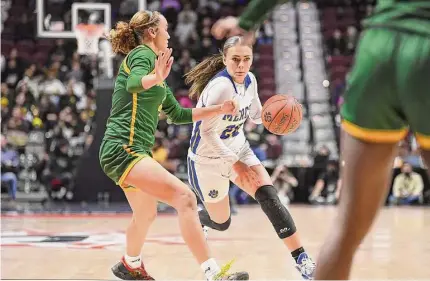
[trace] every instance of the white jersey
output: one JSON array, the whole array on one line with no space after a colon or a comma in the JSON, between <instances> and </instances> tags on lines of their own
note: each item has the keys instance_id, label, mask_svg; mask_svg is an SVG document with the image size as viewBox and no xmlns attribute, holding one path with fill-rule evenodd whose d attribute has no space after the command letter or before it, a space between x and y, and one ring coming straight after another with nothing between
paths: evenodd
<instances>
[{"instance_id":1,"label":"white jersey","mask_svg":"<svg viewBox=\"0 0 430 281\"><path fill-rule=\"evenodd\" d=\"M248 144L244 133L243 126L248 117L256 124L262 124L261 115L262 107L257 90L257 82L255 77L250 71L247 75L243 84L235 83L232 78L228 73L226 68L215 76L208 84L203 91L197 103L197 108L202 107L221 104L227 100L233 99L237 101L239 110L237 116L227 115L219 115L209 119L195 122L193 128L193 132L190 143L189 157L197 162L201 159L208 161L212 159L222 160L226 164L232 164L239 160L239 154L244 146Z\"/></svg>"}]
</instances>

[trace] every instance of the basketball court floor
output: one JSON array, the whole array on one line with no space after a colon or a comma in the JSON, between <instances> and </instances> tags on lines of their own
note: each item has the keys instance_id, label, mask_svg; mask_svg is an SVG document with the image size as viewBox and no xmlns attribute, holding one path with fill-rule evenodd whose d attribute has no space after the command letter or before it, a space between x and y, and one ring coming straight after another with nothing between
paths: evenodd
<instances>
[{"instance_id":1,"label":"basketball court floor","mask_svg":"<svg viewBox=\"0 0 430 281\"><path fill-rule=\"evenodd\" d=\"M115 280L109 268L117 262L124 251L124 231L129 220L130 214L70 215L2 215L1 266L1 279L82 279ZM362 245L355 260L352 279L422 279L430 277L430 208L409 208L384 208L370 234ZM248 270L252 280L301 279L292 264L288 251L274 233L270 224L257 206L239 208L239 213L232 218L231 228L225 232L210 232L209 245L220 264L236 258L232 270ZM159 216L151 228L144 251L144 259L148 270L157 280L203 280L203 275L180 237L177 220L174 214ZM295 219L304 245L315 259L324 238L327 234L335 213L335 207L291 206L291 211Z\"/></svg>"}]
</instances>

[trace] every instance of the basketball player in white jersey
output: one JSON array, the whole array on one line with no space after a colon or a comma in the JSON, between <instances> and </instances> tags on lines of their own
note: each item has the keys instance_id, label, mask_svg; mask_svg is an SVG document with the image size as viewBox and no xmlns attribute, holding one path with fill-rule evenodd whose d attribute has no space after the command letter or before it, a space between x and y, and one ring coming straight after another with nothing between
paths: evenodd
<instances>
[{"instance_id":1,"label":"basketball player in white jersey","mask_svg":"<svg viewBox=\"0 0 430 281\"><path fill-rule=\"evenodd\" d=\"M221 103L226 100L235 99L238 104L239 112L236 116L228 115L220 115L211 119L194 123L188 156L188 171L190 185L207 208L198 212L203 226L220 231L228 230L231 220L228 190L231 181L254 198L258 202L272 224L279 237L289 249L299 271L304 279L312 279L315 265L303 248L300 242L293 219L289 212L279 199L270 177L266 170L252 151L244 134L243 125L248 118L258 124L262 124L261 115L262 106L258 96L256 77L249 71L253 58L252 47L244 44L243 38L239 36L233 36L226 41L220 54L210 57L203 61L186 74L186 83L191 84L190 97L198 100L197 107L203 107Z\"/></svg>"}]
</instances>

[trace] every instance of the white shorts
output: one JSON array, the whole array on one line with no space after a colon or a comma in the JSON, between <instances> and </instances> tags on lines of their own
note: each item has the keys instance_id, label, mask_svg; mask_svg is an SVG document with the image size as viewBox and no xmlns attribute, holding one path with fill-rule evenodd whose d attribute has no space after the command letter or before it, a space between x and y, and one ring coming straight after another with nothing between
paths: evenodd
<instances>
[{"instance_id":1,"label":"white shorts","mask_svg":"<svg viewBox=\"0 0 430 281\"><path fill-rule=\"evenodd\" d=\"M234 181L236 179L237 175L232 168L232 165L223 164L219 159L207 159L207 161L201 161L203 157L199 157L199 161L191 160L196 158L189 154L187 161L188 163L188 179L192 189L203 202L215 203L225 198L228 194L230 185L230 181ZM253 166L261 164L260 160L256 156L247 143L238 154L239 160L248 165L249 166Z\"/></svg>"}]
</instances>

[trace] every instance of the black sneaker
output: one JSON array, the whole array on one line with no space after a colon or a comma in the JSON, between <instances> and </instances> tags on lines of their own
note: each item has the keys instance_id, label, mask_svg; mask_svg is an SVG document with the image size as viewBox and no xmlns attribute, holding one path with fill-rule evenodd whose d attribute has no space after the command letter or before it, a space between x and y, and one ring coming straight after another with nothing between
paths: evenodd
<instances>
[{"instance_id":1,"label":"black sneaker","mask_svg":"<svg viewBox=\"0 0 430 281\"><path fill-rule=\"evenodd\" d=\"M147 273L144 267L143 262L140 268L134 269L130 268L125 261L124 257L123 257L120 262L119 262L115 265L111 269L114 275L120 279L125 280L155 280L154 278Z\"/></svg>"},{"instance_id":2,"label":"black sneaker","mask_svg":"<svg viewBox=\"0 0 430 281\"><path fill-rule=\"evenodd\" d=\"M249 274L246 272L234 272L236 273L226 274L222 276L216 276L218 277L214 280L249 280Z\"/></svg>"},{"instance_id":3,"label":"black sneaker","mask_svg":"<svg viewBox=\"0 0 430 281\"><path fill-rule=\"evenodd\" d=\"M230 269L232 264L233 264L234 260L232 260L222 267L220 273L217 274L214 278L214 280L249 280L249 276L248 272L242 272L228 273L229 269Z\"/></svg>"}]
</instances>

